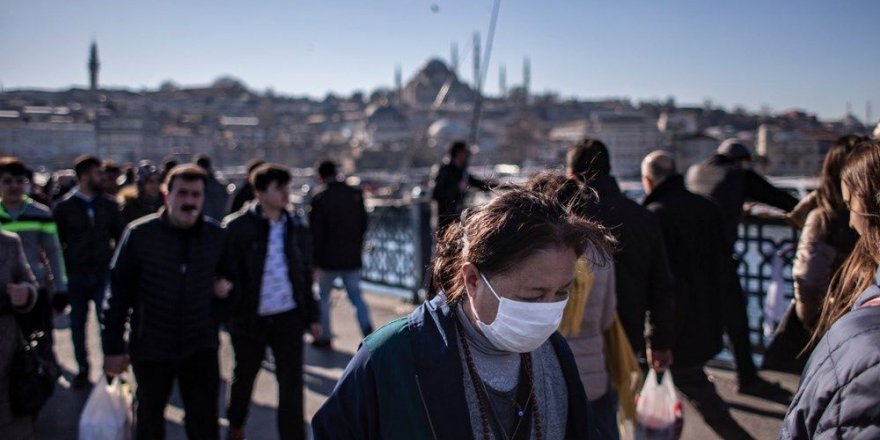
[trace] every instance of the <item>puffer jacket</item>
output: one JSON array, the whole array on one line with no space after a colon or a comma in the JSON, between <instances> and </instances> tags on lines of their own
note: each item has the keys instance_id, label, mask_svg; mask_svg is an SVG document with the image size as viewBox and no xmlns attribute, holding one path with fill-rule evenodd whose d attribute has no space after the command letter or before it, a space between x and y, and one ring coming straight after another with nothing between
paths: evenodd
<instances>
[{"instance_id":1,"label":"puffer jacket","mask_svg":"<svg viewBox=\"0 0 880 440\"><path fill-rule=\"evenodd\" d=\"M880 349L880 307L868 303L880 297L880 287L874 285L861 295L852 310L835 323L817 345L802 376L802 381L783 422L780 439L808 439L817 438L852 439L873 439L880 438ZM875 283L880 282L875 274Z\"/></svg>"},{"instance_id":2,"label":"puffer jacket","mask_svg":"<svg viewBox=\"0 0 880 440\"><path fill-rule=\"evenodd\" d=\"M132 359L163 361L179 360L203 349L215 349L219 346L218 332L218 314L223 301L216 298L214 292L214 282L220 268L220 261L225 244L225 231L213 220L204 216L190 229L177 229L170 225L165 209L158 212L142 218L129 225L114 258L111 273L111 288L104 311L102 338L105 355L131 354ZM126 326L130 329L127 343L125 338Z\"/></svg>"},{"instance_id":3,"label":"puffer jacket","mask_svg":"<svg viewBox=\"0 0 880 440\"><path fill-rule=\"evenodd\" d=\"M616 305L616 287L614 263L611 258L602 258L591 254L588 259L593 276L593 280L582 321L580 332L566 338L574 355L580 377L589 400L596 401L605 395L608 390L608 383L609 379L604 351L603 334L612 324Z\"/></svg>"},{"instance_id":4,"label":"puffer jacket","mask_svg":"<svg viewBox=\"0 0 880 440\"><path fill-rule=\"evenodd\" d=\"M859 236L848 225L848 216L838 216L837 220L832 222L824 221L821 210L815 209L808 215L798 243L796 256L792 269L795 292L795 311L807 330L813 328L820 312L831 278L851 252Z\"/></svg>"}]
</instances>

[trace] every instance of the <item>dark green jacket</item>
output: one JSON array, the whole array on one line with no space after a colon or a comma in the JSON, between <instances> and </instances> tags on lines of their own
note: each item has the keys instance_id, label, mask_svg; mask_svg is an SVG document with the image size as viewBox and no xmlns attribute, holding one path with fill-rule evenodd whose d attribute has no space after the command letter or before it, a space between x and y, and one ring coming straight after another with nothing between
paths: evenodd
<instances>
[{"instance_id":1,"label":"dark green jacket","mask_svg":"<svg viewBox=\"0 0 880 440\"><path fill-rule=\"evenodd\" d=\"M408 316L392 322L366 338L347 368L332 394L311 421L316 440L366 439L403 440L438 439L471 439L473 435L465 394L462 365L458 349L455 316L441 295L421 306ZM586 396L572 354L563 337L557 332L550 339L560 362L568 389L569 404L566 439L586 439L597 438Z\"/></svg>"}]
</instances>

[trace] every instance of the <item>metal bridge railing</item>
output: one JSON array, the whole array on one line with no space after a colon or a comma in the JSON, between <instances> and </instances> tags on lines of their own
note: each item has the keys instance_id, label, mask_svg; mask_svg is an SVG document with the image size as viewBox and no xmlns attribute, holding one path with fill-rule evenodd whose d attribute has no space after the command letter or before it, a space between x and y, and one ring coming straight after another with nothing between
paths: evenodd
<instances>
[{"instance_id":1,"label":"metal bridge railing","mask_svg":"<svg viewBox=\"0 0 880 440\"><path fill-rule=\"evenodd\" d=\"M426 201L409 202L395 201L372 201L368 208L369 224L363 256L364 265L362 274L364 281L377 285L395 289L414 302L419 302L423 297L423 279L431 257L432 241L430 222L430 204ZM799 232L782 218L746 216L739 227L739 239L735 247L735 254L739 262L738 272L744 289L748 297L748 311L752 342L757 353L762 353L770 339L764 335L764 304L775 270L781 272L783 282L781 286L786 300L793 296L791 266Z\"/></svg>"}]
</instances>

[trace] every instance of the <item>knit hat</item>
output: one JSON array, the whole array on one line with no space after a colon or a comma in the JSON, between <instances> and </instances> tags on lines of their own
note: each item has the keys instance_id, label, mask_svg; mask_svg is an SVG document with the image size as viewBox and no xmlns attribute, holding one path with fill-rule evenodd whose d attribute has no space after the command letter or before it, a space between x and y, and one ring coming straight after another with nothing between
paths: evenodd
<instances>
[{"instance_id":1,"label":"knit hat","mask_svg":"<svg viewBox=\"0 0 880 440\"><path fill-rule=\"evenodd\" d=\"M736 138L729 138L721 143L716 152L717 154L725 156L733 160L751 160L752 154L748 148Z\"/></svg>"},{"instance_id":2,"label":"knit hat","mask_svg":"<svg viewBox=\"0 0 880 440\"><path fill-rule=\"evenodd\" d=\"M152 176L159 176L160 174L158 169L152 162L147 160L144 160L139 163L136 174L136 181L138 185L142 185Z\"/></svg>"}]
</instances>

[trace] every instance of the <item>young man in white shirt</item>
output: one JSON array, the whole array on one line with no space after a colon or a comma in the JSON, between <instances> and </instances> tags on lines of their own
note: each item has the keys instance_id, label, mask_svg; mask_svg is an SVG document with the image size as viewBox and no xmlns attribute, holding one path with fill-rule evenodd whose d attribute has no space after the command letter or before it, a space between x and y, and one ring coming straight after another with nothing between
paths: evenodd
<instances>
[{"instance_id":1,"label":"young man in white shirt","mask_svg":"<svg viewBox=\"0 0 880 440\"><path fill-rule=\"evenodd\" d=\"M322 336L317 303L312 292L306 230L302 221L288 210L290 174L285 166L266 164L255 169L248 178L257 198L246 208L224 219L228 234L223 271L231 288L228 304L230 313L228 326L236 361L227 414L230 424L229 439L245 439L244 430L254 382L268 346L272 348L279 393L277 421L280 439L305 439L305 423L303 417L303 331L307 329L316 339Z\"/></svg>"}]
</instances>

